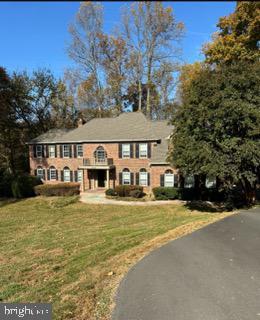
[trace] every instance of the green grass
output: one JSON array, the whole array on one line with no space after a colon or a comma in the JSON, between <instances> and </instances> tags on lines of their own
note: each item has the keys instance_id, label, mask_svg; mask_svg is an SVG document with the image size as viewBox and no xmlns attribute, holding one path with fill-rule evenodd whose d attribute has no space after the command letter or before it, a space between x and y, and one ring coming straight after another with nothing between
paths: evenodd
<instances>
[{"instance_id":1,"label":"green grass","mask_svg":"<svg viewBox=\"0 0 260 320\"><path fill-rule=\"evenodd\" d=\"M106 294L105 288L111 279L107 275L111 268L115 270L120 267L120 257L136 247L141 246L153 238L179 226L194 221L212 220L217 214L195 213L180 205L155 206L151 207L98 205L88 205L77 202L77 197L57 198L42 198L38 197L19 201L0 201L0 301L19 302L52 302L54 313L53 319L105 319L108 311L109 298ZM99 312L100 304L105 311Z\"/></svg>"}]
</instances>

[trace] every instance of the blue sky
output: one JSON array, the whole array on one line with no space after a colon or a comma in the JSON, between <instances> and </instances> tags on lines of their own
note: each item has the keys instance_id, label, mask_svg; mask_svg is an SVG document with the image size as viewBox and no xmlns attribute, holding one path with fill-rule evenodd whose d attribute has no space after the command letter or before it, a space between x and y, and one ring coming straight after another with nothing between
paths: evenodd
<instances>
[{"instance_id":1,"label":"blue sky","mask_svg":"<svg viewBox=\"0 0 260 320\"><path fill-rule=\"evenodd\" d=\"M80 2L0 2L0 37L1 41L0 56L0 65L4 66L9 72L16 71L26 70L30 72L35 69L45 67L51 69L56 77L61 77L66 67L72 65L72 61L68 57L66 51L70 38L68 31L68 26L72 21L79 7ZM182 42L183 52L183 60L189 63L203 59L203 55L200 53L202 44L209 40L212 33L217 30L216 25L218 21L219 17L227 15L234 11L236 3L233 1L227 2L168 2L164 4L173 7L177 20L184 22L186 29L186 35ZM105 27L105 31L109 32L113 26L119 19L120 7L127 3L123 1L113 2L103 2L105 17L104 16Z\"/></svg>"}]
</instances>

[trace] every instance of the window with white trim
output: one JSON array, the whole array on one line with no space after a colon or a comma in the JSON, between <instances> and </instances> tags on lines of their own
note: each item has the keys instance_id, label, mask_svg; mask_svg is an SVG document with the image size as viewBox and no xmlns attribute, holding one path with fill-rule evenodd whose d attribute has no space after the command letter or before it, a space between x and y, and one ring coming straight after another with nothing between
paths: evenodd
<instances>
[{"instance_id":1,"label":"window with white trim","mask_svg":"<svg viewBox=\"0 0 260 320\"><path fill-rule=\"evenodd\" d=\"M216 177L208 176L206 178L206 182L205 184L207 188L211 188L216 187Z\"/></svg>"},{"instance_id":2,"label":"window with white trim","mask_svg":"<svg viewBox=\"0 0 260 320\"><path fill-rule=\"evenodd\" d=\"M122 144L122 158L130 158L130 144Z\"/></svg>"},{"instance_id":3,"label":"window with white trim","mask_svg":"<svg viewBox=\"0 0 260 320\"><path fill-rule=\"evenodd\" d=\"M172 170L166 170L164 176L164 186L167 187L174 187L174 175Z\"/></svg>"},{"instance_id":4,"label":"window with white trim","mask_svg":"<svg viewBox=\"0 0 260 320\"><path fill-rule=\"evenodd\" d=\"M130 185L131 183L131 177L129 169L124 169L122 173L122 184L125 185Z\"/></svg>"},{"instance_id":5,"label":"window with white trim","mask_svg":"<svg viewBox=\"0 0 260 320\"><path fill-rule=\"evenodd\" d=\"M82 182L83 180L83 170L78 170L77 176L78 182Z\"/></svg>"},{"instance_id":6,"label":"window with white trim","mask_svg":"<svg viewBox=\"0 0 260 320\"><path fill-rule=\"evenodd\" d=\"M145 169L141 169L139 173L139 185L143 186L147 186L148 184L148 175Z\"/></svg>"},{"instance_id":7,"label":"window with white trim","mask_svg":"<svg viewBox=\"0 0 260 320\"><path fill-rule=\"evenodd\" d=\"M194 177L193 175L189 175L185 177L184 186L186 188L190 188L194 187L195 183Z\"/></svg>"},{"instance_id":8,"label":"window with white trim","mask_svg":"<svg viewBox=\"0 0 260 320\"><path fill-rule=\"evenodd\" d=\"M57 173L56 168L52 166L51 168L50 166L49 172L50 176L50 180L57 180Z\"/></svg>"},{"instance_id":9,"label":"window with white trim","mask_svg":"<svg viewBox=\"0 0 260 320\"><path fill-rule=\"evenodd\" d=\"M81 145L77 145L77 157L83 157L83 146Z\"/></svg>"},{"instance_id":10,"label":"window with white trim","mask_svg":"<svg viewBox=\"0 0 260 320\"><path fill-rule=\"evenodd\" d=\"M51 158L55 158L55 145L49 145L48 148L49 157Z\"/></svg>"},{"instance_id":11,"label":"window with white trim","mask_svg":"<svg viewBox=\"0 0 260 320\"><path fill-rule=\"evenodd\" d=\"M71 178L70 173L70 169L67 167L65 167L63 171L63 178L64 182L70 182Z\"/></svg>"},{"instance_id":12,"label":"window with white trim","mask_svg":"<svg viewBox=\"0 0 260 320\"><path fill-rule=\"evenodd\" d=\"M68 145L63 145L63 157L65 158L69 158L70 156L70 146Z\"/></svg>"},{"instance_id":13,"label":"window with white trim","mask_svg":"<svg viewBox=\"0 0 260 320\"><path fill-rule=\"evenodd\" d=\"M147 158L148 154L148 144L146 143L140 143L139 146L139 158Z\"/></svg>"},{"instance_id":14,"label":"window with white trim","mask_svg":"<svg viewBox=\"0 0 260 320\"><path fill-rule=\"evenodd\" d=\"M37 158L41 158L42 156L42 145L36 145L36 156Z\"/></svg>"},{"instance_id":15,"label":"window with white trim","mask_svg":"<svg viewBox=\"0 0 260 320\"><path fill-rule=\"evenodd\" d=\"M44 172L42 167L37 167L36 172L37 177L41 178L39 179L44 179Z\"/></svg>"}]
</instances>

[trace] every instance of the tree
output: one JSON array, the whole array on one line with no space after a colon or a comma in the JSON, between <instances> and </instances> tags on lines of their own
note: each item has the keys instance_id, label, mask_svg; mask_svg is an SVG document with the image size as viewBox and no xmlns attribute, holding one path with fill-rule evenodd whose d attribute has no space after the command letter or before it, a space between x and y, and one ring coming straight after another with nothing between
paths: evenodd
<instances>
[{"instance_id":1,"label":"tree","mask_svg":"<svg viewBox=\"0 0 260 320\"><path fill-rule=\"evenodd\" d=\"M259 94L260 72L260 62L252 63L239 62L231 65L223 65L216 69L209 67L203 69L190 83L188 90L173 122L174 129L171 141L172 149L169 158L175 167L180 169L183 174L194 174L201 177L206 175L217 176L222 182L225 188L232 188L233 184L238 184L242 187L248 203L253 202L255 186L260 165L260 132L259 128L260 118L260 112L259 108L260 102Z\"/></svg>"},{"instance_id":2,"label":"tree","mask_svg":"<svg viewBox=\"0 0 260 320\"><path fill-rule=\"evenodd\" d=\"M206 57L206 62L211 63L226 63L230 64L236 60L249 61L259 61L260 56L259 51L260 18L260 3L255 1L242 1L237 3L235 12L225 17L221 17L217 26L221 30L213 35L213 41L208 43L204 46L203 51Z\"/></svg>"},{"instance_id":3,"label":"tree","mask_svg":"<svg viewBox=\"0 0 260 320\"><path fill-rule=\"evenodd\" d=\"M131 59L135 78L133 83L138 83L138 109L141 110L142 94L142 83L147 83L146 112L148 117L152 117L151 92L154 81L155 72L164 62L164 67L169 66L171 71L173 61L179 57L179 48L178 43L182 36L184 27L183 23L177 22L172 12L172 7L164 8L161 2L136 2L131 5L131 8L124 13L123 20L123 36L131 52ZM162 73L165 75L168 73Z\"/></svg>"}]
</instances>

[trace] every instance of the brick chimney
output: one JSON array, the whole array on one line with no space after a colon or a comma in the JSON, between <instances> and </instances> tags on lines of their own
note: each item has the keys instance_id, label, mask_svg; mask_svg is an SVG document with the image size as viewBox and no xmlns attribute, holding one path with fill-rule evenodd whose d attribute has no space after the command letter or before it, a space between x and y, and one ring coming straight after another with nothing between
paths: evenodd
<instances>
[{"instance_id":1,"label":"brick chimney","mask_svg":"<svg viewBox=\"0 0 260 320\"><path fill-rule=\"evenodd\" d=\"M82 118L79 118L77 122L77 127L81 127L82 126L86 123L85 122Z\"/></svg>"}]
</instances>

